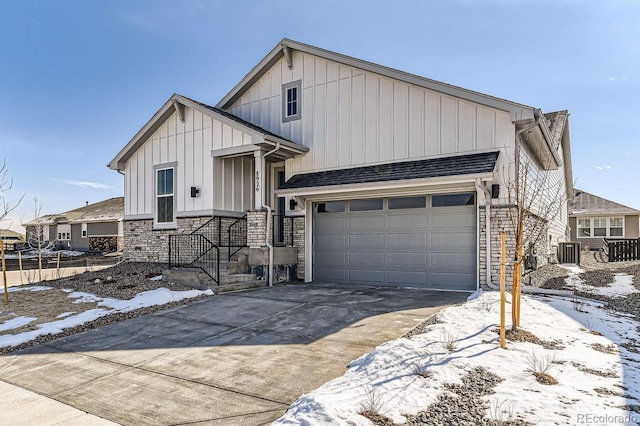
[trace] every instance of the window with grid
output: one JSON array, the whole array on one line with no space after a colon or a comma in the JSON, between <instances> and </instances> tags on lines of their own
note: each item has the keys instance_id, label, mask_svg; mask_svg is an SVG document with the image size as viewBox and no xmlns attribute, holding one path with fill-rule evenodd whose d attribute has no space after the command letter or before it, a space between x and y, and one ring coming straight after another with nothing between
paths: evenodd
<instances>
[{"instance_id":1,"label":"window with grid","mask_svg":"<svg viewBox=\"0 0 640 426\"><path fill-rule=\"evenodd\" d=\"M301 115L301 80L300 80L282 85L282 95L283 103L282 101L283 122L286 122L300 119Z\"/></svg>"},{"instance_id":2,"label":"window with grid","mask_svg":"<svg viewBox=\"0 0 640 426\"><path fill-rule=\"evenodd\" d=\"M609 236L614 237L622 237L624 236L623 223L623 217L612 217L614 218L610 218L609 235Z\"/></svg>"},{"instance_id":3,"label":"window with grid","mask_svg":"<svg viewBox=\"0 0 640 426\"><path fill-rule=\"evenodd\" d=\"M606 237L607 235L607 219L605 218L594 218L593 221L593 236L596 237Z\"/></svg>"},{"instance_id":4,"label":"window with grid","mask_svg":"<svg viewBox=\"0 0 640 426\"><path fill-rule=\"evenodd\" d=\"M578 221L577 236L580 237L591 237L591 220L587 218L579 218Z\"/></svg>"},{"instance_id":5,"label":"window with grid","mask_svg":"<svg viewBox=\"0 0 640 426\"><path fill-rule=\"evenodd\" d=\"M159 224L170 224L174 222L174 170L171 166L171 168L160 169L156 170L157 185L156 186L156 222Z\"/></svg>"}]
</instances>

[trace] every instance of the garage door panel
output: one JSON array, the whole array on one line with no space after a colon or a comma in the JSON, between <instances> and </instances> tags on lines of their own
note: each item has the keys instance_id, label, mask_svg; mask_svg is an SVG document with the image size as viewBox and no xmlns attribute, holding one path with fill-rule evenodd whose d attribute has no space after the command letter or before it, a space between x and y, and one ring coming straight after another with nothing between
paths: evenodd
<instances>
[{"instance_id":1,"label":"garage door panel","mask_svg":"<svg viewBox=\"0 0 640 426\"><path fill-rule=\"evenodd\" d=\"M322 229L324 233L331 233L329 234L339 233L341 234L345 232L347 228L347 218L336 215L328 214L323 214L318 216L314 220L314 226L318 226Z\"/></svg>"},{"instance_id":2,"label":"garage door panel","mask_svg":"<svg viewBox=\"0 0 640 426\"><path fill-rule=\"evenodd\" d=\"M367 249L384 247L385 234L369 235L364 235L350 235L349 238L348 248L351 250L360 248Z\"/></svg>"},{"instance_id":3,"label":"garage door panel","mask_svg":"<svg viewBox=\"0 0 640 426\"><path fill-rule=\"evenodd\" d=\"M330 250L344 250L347 246L347 235L343 234L322 234L320 235L314 236L314 246L320 248L323 250L329 249Z\"/></svg>"},{"instance_id":4,"label":"garage door panel","mask_svg":"<svg viewBox=\"0 0 640 426\"><path fill-rule=\"evenodd\" d=\"M475 222L475 216L474 212L445 211L434 213L432 213L431 222L431 228L448 228L460 226L464 226L466 227Z\"/></svg>"},{"instance_id":5,"label":"garage door panel","mask_svg":"<svg viewBox=\"0 0 640 426\"><path fill-rule=\"evenodd\" d=\"M426 265L428 260L428 255L426 251L415 253L403 252L405 253L388 253L388 265L393 267L402 266L407 266L416 265L424 267L423 265Z\"/></svg>"},{"instance_id":6,"label":"garage door panel","mask_svg":"<svg viewBox=\"0 0 640 426\"><path fill-rule=\"evenodd\" d=\"M348 252L348 263L353 266L372 265L372 266L384 264L385 258L385 253L381 252L370 252L366 253L362 252Z\"/></svg>"},{"instance_id":7,"label":"garage door panel","mask_svg":"<svg viewBox=\"0 0 640 426\"><path fill-rule=\"evenodd\" d=\"M476 289L477 271L477 260L476 206L421 208L331 213L314 213L313 232L313 279L334 282L353 282L367 284L383 284L418 286L441 289L472 290Z\"/></svg>"},{"instance_id":8,"label":"garage door panel","mask_svg":"<svg viewBox=\"0 0 640 426\"><path fill-rule=\"evenodd\" d=\"M418 285L422 286L426 285L428 281L427 279L428 275L427 272L421 271L422 272L402 271L388 271L388 283L393 284L403 284Z\"/></svg>"},{"instance_id":9,"label":"garage door panel","mask_svg":"<svg viewBox=\"0 0 640 426\"><path fill-rule=\"evenodd\" d=\"M431 232L431 250L445 250L453 252L460 250L467 250L475 241L475 235L470 235L469 233L457 232L450 232L446 233L442 232Z\"/></svg>"},{"instance_id":10,"label":"garage door panel","mask_svg":"<svg viewBox=\"0 0 640 426\"><path fill-rule=\"evenodd\" d=\"M384 229L384 216L380 215L374 215L360 216L360 215L349 218L349 231L358 230L365 230Z\"/></svg>"},{"instance_id":11,"label":"garage door panel","mask_svg":"<svg viewBox=\"0 0 640 426\"><path fill-rule=\"evenodd\" d=\"M314 258L314 262L317 262L318 266L323 265L339 265L343 266L347 264L347 254L343 251L316 251Z\"/></svg>"},{"instance_id":12,"label":"garage door panel","mask_svg":"<svg viewBox=\"0 0 640 426\"><path fill-rule=\"evenodd\" d=\"M351 282L376 283L380 284L385 282L385 277L384 270L360 269L350 269L348 272L348 280Z\"/></svg>"},{"instance_id":13,"label":"garage door panel","mask_svg":"<svg viewBox=\"0 0 640 426\"><path fill-rule=\"evenodd\" d=\"M475 255L472 253L430 253L431 264L434 270L448 271L465 270L475 267Z\"/></svg>"},{"instance_id":14,"label":"garage door panel","mask_svg":"<svg viewBox=\"0 0 640 426\"><path fill-rule=\"evenodd\" d=\"M426 234L422 233L415 233L411 234L388 234L388 247L395 250L410 249L419 249L426 250L428 246L428 238Z\"/></svg>"},{"instance_id":15,"label":"garage door panel","mask_svg":"<svg viewBox=\"0 0 640 426\"><path fill-rule=\"evenodd\" d=\"M388 229L391 230L412 229L413 230L426 228L428 225L428 215L424 213L420 215L416 214L394 215L389 216L388 221Z\"/></svg>"}]
</instances>

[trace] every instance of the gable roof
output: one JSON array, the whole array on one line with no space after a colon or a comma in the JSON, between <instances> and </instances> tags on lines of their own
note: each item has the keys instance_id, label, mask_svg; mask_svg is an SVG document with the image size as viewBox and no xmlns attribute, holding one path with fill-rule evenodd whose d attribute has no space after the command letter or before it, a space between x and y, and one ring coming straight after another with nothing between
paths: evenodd
<instances>
[{"instance_id":1,"label":"gable roof","mask_svg":"<svg viewBox=\"0 0 640 426\"><path fill-rule=\"evenodd\" d=\"M295 50L374 73L403 82L453 96L490 107L509 112L513 121L534 118L534 108L526 105L499 98L409 73L313 46L285 38L277 45L215 106L220 109L227 109L238 99L274 65L285 56L290 62L291 50Z\"/></svg>"},{"instance_id":2,"label":"gable roof","mask_svg":"<svg viewBox=\"0 0 640 426\"><path fill-rule=\"evenodd\" d=\"M41 216L28 222L23 223L23 226L34 226L38 224L43 225L51 225L61 220L73 223L104 222L118 221L123 219L124 215L124 197L116 197L91 204L59 214Z\"/></svg>"},{"instance_id":3,"label":"gable roof","mask_svg":"<svg viewBox=\"0 0 640 426\"><path fill-rule=\"evenodd\" d=\"M289 140L219 109L178 94L173 94L154 115L138 132L116 156L106 165L113 170L123 170L125 163L171 115L183 106L187 106L215 119L260 139L274 144L279 142L283 148L287 149L294 154L307 152L309 148Z\"/></svg>"},{"instance_id":4,"label":"gable roof","mask_svg":"<svg viewBox=\"0 0 640 426\"><path fill-rule=\"evenodd\" d=\"M569 215L578 216L613 214L640 215L640 210L635 209L609 200L581 190L575 189L575 195L573 201L569 206Z\"/></svg>"},{"instance_id":5,"label":"gable roof","mask_svg":"<svg viewBox=\"0 0 640 426\"><path fill-rule=\"evenodd\" d=\"M495 167L499 152L489 152L474 154L432 159L383 164L302 174L295 175L281 186L278 191L284 190L354 184L394 181L475 174L492 173Z\"/></svg>"}]
</instances>

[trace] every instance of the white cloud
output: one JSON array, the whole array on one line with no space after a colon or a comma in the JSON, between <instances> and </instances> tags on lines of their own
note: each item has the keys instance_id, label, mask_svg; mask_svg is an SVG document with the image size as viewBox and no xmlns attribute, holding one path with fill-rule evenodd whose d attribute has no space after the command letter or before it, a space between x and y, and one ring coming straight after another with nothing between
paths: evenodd
<instances>
[{"instance_id":1,"label":"white cloud","mask_svg":"<svg viewBox=\"0 0 640 426\"><path fill-rule=\"evenodd\" d=\"M114 187L105 184L94 182L81 181L71 180L58 179L48 178L48 180L55 182L59 182L80 187L88 187L98 189L105 189L112 188Z\"/></svg>"},{"instance_id":2,"label":"white cloud","mask_svg":"<svg viewBox=\"0 0 640 426\"><path fill-rule=\"evenodd\" d=\"M616 81L617 79L614 77L609 77L608 80L612 82Z\"/></svg>"},{"instance_id":3,"label":"white cloud","mask_svg":"<svg viewBox=\"0 0 640 426\"><path fill-rule=\"evenodd\" d=\"M596 169L599 170L607 170L612 168L611 166L607 165L605 166L596 166Z\"/></svg>"}]
</instances>

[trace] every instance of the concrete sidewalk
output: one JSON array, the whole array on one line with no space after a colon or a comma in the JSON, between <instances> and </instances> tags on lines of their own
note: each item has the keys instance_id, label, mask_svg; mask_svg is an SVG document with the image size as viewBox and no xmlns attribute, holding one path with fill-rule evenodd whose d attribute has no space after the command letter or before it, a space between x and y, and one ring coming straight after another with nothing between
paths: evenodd
<instances>
[{"instance_id":1,"label":"concrete sidewalk","mask_svg":"<svg viewBox=\"0 0 640 426\"><path fill-rule=\"evenodd\" d=\"M349 363L384 342L398 337L446 305L464 301L469 294L461 293L360 286L314 284L310 285L291 285L220 295L201 301L61 339L17 353L0 357L0 376L5 382L43 395L86 413L124 425L170 425L189 424L262 425L274 421L301 395L344 373ZM14 423L7 413L0 410L0 423Z\"/></svg>"}]
</instances>

